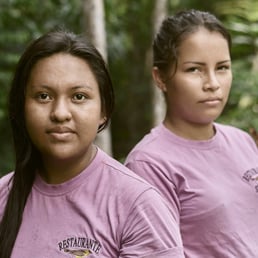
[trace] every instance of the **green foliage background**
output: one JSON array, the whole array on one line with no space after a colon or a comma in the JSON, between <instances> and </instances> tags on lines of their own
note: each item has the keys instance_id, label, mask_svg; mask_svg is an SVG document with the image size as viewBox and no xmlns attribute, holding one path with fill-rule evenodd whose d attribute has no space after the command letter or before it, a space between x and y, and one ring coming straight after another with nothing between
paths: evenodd
<instances>
[{"instance_id":1,"label":"green foliage background","mask_svg":"<svg viewBox=\"0 0 258 258\"><path fill-rule=\"evenodd\" d=\"M104 0L106 17L106 23L108 50L108 61L114 84L116 96L116 109L112 121L112 141L114 157L122 161L129 151L136 143L152 127L151 86L152 88L150 68L151 60L148 58L152 39L152 17L155 0ZM8 91L17 60L27 44L33 39L45 32L57 26L63 26L78 33L84 32L83 24L82 1L78 0L0 0L0 84L0 175L4 174L13 169L13 155L10 128L8 123L7 104L7 97ZM223 114L218 121L236 126L248 131L250 127L258 128L258 92L257 88L258 78L258 3L254 0L222 0L214 1L192 0L170 0L168 4L169 15L180 9L193 8L211 11L221 18L231 31L233 38L233 48L232 52L234 79L228 104Z\"/></svg>"}]
</instances>

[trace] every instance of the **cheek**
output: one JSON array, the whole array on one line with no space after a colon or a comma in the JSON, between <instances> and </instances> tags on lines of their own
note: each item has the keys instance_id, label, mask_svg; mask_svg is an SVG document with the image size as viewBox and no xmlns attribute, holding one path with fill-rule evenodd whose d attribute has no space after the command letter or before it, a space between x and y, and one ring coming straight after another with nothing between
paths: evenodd
<instances>
[{"instance_id":1,"label":"cheek","mask_svg":"<svg viewBox=\"0 0 258 258\"><path fill-rule=\"evenodd\" d=\"M27 130L30 128L33 120L33 113L31 111L30 105L29 107L26 103L25 106L24 111L25 123Z\"/></svg>"},{"instance_id":2,"label":"cheek","mask_svg":"<svg viewBox=\"0 0 258 258\"><path fill-rule=\"evenodd\" d=\"M39 125L37 121L34 120L34 116L32 115L25 115L25 125L29 136L33 141L34 136L37 134L39 134L38 125Z\"/></svg>"},{"instance_id":3,"label":"cheek","mask_svg":"<svg viewBox=\"0 0 258 258\"><path fill-rule=\"evenodd\" d=\"M227 72L229 73L222 75L223 76L219 77L219 82L222 84L220 85L224 85L225 88L230 88L232 83L233 77L231 72Z\"/></svg>"},{"instance_id":4,"label":"cheek","mask_svg":"<svg viewBox=\"0 0 258 258\"><path fill-rule=\"evenodd\" d=\"M225 84L224 88L224 92L225 96L228 96L230 92L232 83L232 78L233 77L229 78L226 80L225 79L224 86Z\"/></svg>"},{"instance_id":5,"label":"cheek","mask_svg":"<svg viewBox=\"0 0 258 258\"><path fill-rule=\"evenodd\" d=\"M169 90L168 95L171 100L171 102L179 103L181 102L185 104L185 103L193 101L198 91L195 89L197 89L196 85L192 82L189 83L188 81L176 81L174 84L169 87Z\"/></svg>"},{"instance_id":6,"label":"cheek","mask_svg":"<svg viewBox=\"0 0 258 258\"><path fill-rule=\"evenodd\" d=\"M42 128L41 126L44 120L42 116L43 113L44 115L44 112L38 112L38 110L31 105L27 104L25 104L24 113L25 121L25 125L29 135L31 137L36 134L40 134L40 130L38 129Z\"/></svg>"}]
</instances>

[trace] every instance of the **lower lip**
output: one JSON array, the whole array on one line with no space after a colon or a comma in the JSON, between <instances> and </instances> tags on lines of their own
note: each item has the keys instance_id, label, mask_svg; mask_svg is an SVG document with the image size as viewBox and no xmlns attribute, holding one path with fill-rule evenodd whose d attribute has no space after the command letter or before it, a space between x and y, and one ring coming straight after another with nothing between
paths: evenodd
<instances>
[{"instance_id":1,"label":"lower lip","mask_svg":"<svg viewBox=\"0 0 258 258\"><path fill-rule=\"evenodd\" d=\"M201 102L201 103L211 106L216 106L222 102L219 100L211 100L209 101L205 101Z\"/></svg>"},{"instance_id":2,"label":"lower lip","mask_svg":"<svg viewBox=\"0 0 258 258\"><path fill-rule=\"evenodd\" d=\"M73 133L68 132L66 133L51 133L49 134L53 139L61 141L68 140L73 136Z\"/></svg>"}]
</instances>

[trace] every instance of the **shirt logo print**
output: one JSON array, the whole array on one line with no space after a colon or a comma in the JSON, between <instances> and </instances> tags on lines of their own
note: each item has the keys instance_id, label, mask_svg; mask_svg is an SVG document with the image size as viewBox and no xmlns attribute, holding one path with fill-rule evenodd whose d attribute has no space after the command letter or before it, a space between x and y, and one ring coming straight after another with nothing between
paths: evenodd
<instances>
[{"instance_id":1,"label":"shirt logo print","mask_svg":"<svg viewBox=\"0 0 258 258\"><path fill-rule=\"evenodd\" d=\"M243 177L242 177L244 181L253 186L257 194L258 192L258 168L253 168L249 170L244 173Z\"/></svg>"},{"instance_id":2,"label":"shirt logo print","mask_svg":"<svg viewBox=\"0 0 258 258\"><path fill-rule=\"evenodd\" d=\"M59 251L62 252L66 253L70 255L69 257L79 258L90 257L92 253L92 255L99 255L99 252L100 254L102 248L101 244L97 240L86 237L69 237L59 242L58 245Z\"/></svg>"},{"instance_id":3,"label":"shirt logo print","mask_svg":"<svg viewBox=\"0 0 258 258\"><path fill-rule=\"evenodd\" d=\"M66 252L70 254L74 255L75 258L81 258L89 256L92 252L90 250L86 249L82 250L84 249L79 250L75 250L65 249L64 252Z\"/></svg>"}]
</instances>

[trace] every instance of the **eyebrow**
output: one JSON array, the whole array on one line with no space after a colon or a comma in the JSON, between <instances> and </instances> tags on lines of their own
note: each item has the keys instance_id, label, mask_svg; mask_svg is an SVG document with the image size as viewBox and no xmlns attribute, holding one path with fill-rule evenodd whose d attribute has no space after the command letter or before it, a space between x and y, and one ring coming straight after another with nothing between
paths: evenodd
<instances>
[{"instance_id":1,"label":"eyebrow","mask_svg":"<svg viewBox=\"0 0 258 258\"><path fill-rule=\"evenodd\" d=\"M90 90L94 90L93 89L90 85L86 84L84 85L78 85L71 88L73 90L81 89L82 88L86 88Z\"/></svg>"},{"instance_id":2,"label":"eyebrow","mask_svg":"<svg viewBox=\"0 0 258 258\"><path fill-rule=\"evenodd\" d=\"M84 85L78 85L71 87L71 90L85 89L86 88L90 90L94 90L93 89L90 85L86 84ZM48 90L52 90L54 89L50 86L43 84L41 85L39 85L39 87L44 88Z\"/></svg>"},{"instance_id":3,"label":"eyebrow","mask_svg":"<svg viewBox=\"0 0 258 258\"><path fill-rule=\"evenodd\" d=\"M183 62L183 64L193 64L200 65L204 65L206 64L202 62L190 61L185 61L187 62ZM216 64L221 64L231 62L231 60L224 60L219 62Z\"/></svg>"}]
</instances>

